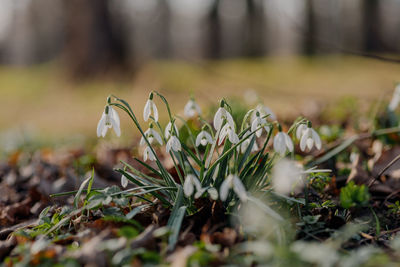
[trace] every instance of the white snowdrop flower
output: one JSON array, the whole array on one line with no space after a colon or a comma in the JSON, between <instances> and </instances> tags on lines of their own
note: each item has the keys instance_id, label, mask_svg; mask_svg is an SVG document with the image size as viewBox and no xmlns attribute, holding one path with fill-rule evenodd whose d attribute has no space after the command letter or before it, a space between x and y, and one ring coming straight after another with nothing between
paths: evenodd
<instances>
[{"instance_id":1,"label":"white snowdrop flower","mask_svg":"<svg viewBox=\"0 0 400 267\"><path fill-rule=\"evenodd\" d=\"M126 188L128 184L128 180L125 175L122 175L121 178L121 186L124 188Z\"/></svg>"},{"instance_id":2,"label":"white snowdrop flower","mask_svg":"<svg viewBox=\"0 0 400 267\"><path fill-rule=\"evenodd\" d=\"M264 105L260 104L256 106L256 110L260 113L261 117L266 117L264 116L270 115L267 118L273 121L277 120L277 118L273 111L268 107ZM252 118L253 120L256 115L254 112Z\"/></svg>"},{"instance_id":3,"label":"white snowdrop flower","mask_svg":"<svg viewBox=\"0 0 400 267\"><path fill-rule=\"evenodd\" d=\"M214 128L218 131L222 126L224 122L225 119L229 125L231 125L232 128L235 127L235 124L231 114L223 107L220 107L217 111L214 117L213 122ZM221 105L223 105L222 103Z\"/></svg>"},{"instance_id":4,"label":"white snowdrop flower","mask_svg":"<svg viewBox=\"0 0 400 267\"><path fill-rule=\"evenodd\" d=\"M175 134L176 133L177 136L179 136L179 132L177 126L173 123L169 122L166 127L164 133L166 139L168 140L172 134ZM175 132L175 133L174 133L173 129L174 127ZM173 128L172 127L173 124Z\"/></svg>"},{"instance_id":5,"label":"white snowdrop flower","mask_svg":"<svg viewBox=\"0 0 400 267\"><path fill-rule=\"evenodd\" d=\"M321 149L321 140L318 134L315 130L310 127L307 127L307 129L305 129L301 137L300 142L300 149L305 152L306 146L310 151L314 145L318 150Z\"/></svg>"},{"instance_id":6,"label":"white snowdrop flower","mask_svg":"<svg viewBox=\"0 0 400 267\"><path fill-rule=\"evenodd\" d=\"M153 114L154 120L157 121L158 121L158 110L154 102L153 101L153 93L150 93L149 99L147 101L145 105L143 115L144 121L148 121L148 118L149 120L151 114Z\"/></svg>"},{"instance_id":7,"label":"white snowdrop flower","mask_svg":"<svg viewBox=\"0 0 400 267\"><path fill-rule=\"evenodd\" d=\"M197 192L204 192L203 190L200 182L196 176L192 174L188 174L185 179L183 188L185 196L190 197L193 193L195 187Z\"/></svg>"},{"instance_id":8,"label":"white snowdrop flower","mask_svg":"<svg viewBox=\"0 0 400 267\"><path fill-rule=\"evenodd\" d=\"M303 184L302 168L293 161L283 158L276 163L272 171L272 184L275 191L282 194L288 194L292 191L295 191L301 188Z\"/></svg>"},{"instance_id":9,"label":"white snowdrop flower","mask_svg":"<svg viewBox=\"0 0 400 267\"><path fill-rule=\"evenodd\" d=\"M300 140L304 133L307 128L307 125L305 124L301 124L297 127L296 132L296 138Z\"/></svg>"},{"instance_id":10,"label":"white snowdrop flower","mask_svg":"<svg viewBox=\"0 0 400 267\"><path fill-rule=\"evenodd\" d=\"M273 146L275 151L282 156L284 156L286 152L287 151L292 152L294 148L293 143L291 139L288 134L281 131L274 136Z\"/></svg>"},{"instance_id":11,"label":"white snowdrop flower","mask_svg":"<svg viewBox=\"0 0 400 267\"><path fill-rule=\"evenodd\" d=\"M220 134L219 139L218 145L221 145L227 135L229 140L232 144L237 144L239 141L238 135L235 133L235 129L228 123L226 124L225 124L221 130Z\"/></svg>"},{"instance_id":12,"label":"white snowdrop flower","mask_svg":"<svg viewBox=\"0 0 400 267\"><path fill-rule=\"evenodd\" d=\"M198 146L199 148L200 144L205 147L207 144L212 144L213 142L212 136L207 132L207 131L203 130L197 135L196 140L195 144L197 148Z\"/></svg>"},{"instance_id":13,"label":"white snowdrop flower","mask_svg":"<svg viewBox=\"0 0 400 267\"><path fill-rule=\"evenodd\" d=\"M252 122L251 126L251 130L252 132L256 130L256 136L259 137L261 136L262 132L263 129L268 133L270 129L267 125L267 123L266 119L261 117L259 112L256 112L256 115ZM261 126L262 128L260 128ZM261 129L258 129L259 128Z\"/></svg>"},{"instance_id":14,"label":"white snowdrop flower","mask_svg":"<svg viewBox=\"0 0 400 267\"><path fill-rule=\"evenodd\" d=\"M100 137L100 136L105 137L106 134L109 128L113 128L115 133L118 137L121 135L120 126L120 121L118 113L110 106L107 105L104 110L100 120L99 121L97 127L97 136Z\"/></svg>"},{"instance_id":15,"label":"white snowdrop flower","mask_svg":"<svg viewBox=\"0 0 400 267\"><path fill-rule=\"evenodd\" d=\"M176 152L181 151L181 144L179 140L176 136L172 135L169 139L166 145L166 152L169 153L170 153L171 150Z\"/></svg>"},{"instance_id":16,"label":"white snowdrop flower","mask_svg":"<svg viewBox=\"0 0 400 267\"><path fill-rule=\"evenodd\" d=\"M208 193L211 199L216 200L218 199L218 192L216 188L212 187L208 189L207 188L207 193Z\"/></svg>"},{"instance_id":17,"label":"white snowdrop flower","mask_svg":"<svg viewBox=\"0 0 400 267\"><path fill-rule=\"evenodd\" d=\"M222 183L220 187L220 198L223 202L227 199L229 191L231 188L236 193L239 198L243 202L247 200L247 193L245 188L243 184L237 175L230 174Z\"/></svg>"},{"instance_id":18,"label":"white snowdrop flower","mask_svg":"<svg viewBox=\"0 0 400 267\"><path fill-rule=\"evenodd\" d=\"M156 156L155 155L149 146L145 146L147 147L144 149L143 155L144 161L147 161L149 159L150 161L154 161L156 160Z\"/></svg>"},{"instance_id":19,"label":"white snowdrop flower","mask_svg":"<svg viewBox=\"0 0 400 267\"><path fill-rule=\"evenodd\" d=\"M144 134L148 140L150 144L154 144L153 143L155 139L161 146L163 143L163 142L161 137L159 133L152 128L152 125L150 125L150 128L145 131ZM147 144L143 136L142 136L140 140L140 145L142 146L146 144Z\"/></svg>"},{"instance_id":20,"label":"white snowdrop flower","mask_svg":"<svg viewBox=\"0 0 400 267\"><path fill-rule=\"evenodd\" d=\"M391 101L388 106L388 108L390 111L394 111L398 106L400 102L400 85L399 83L396 87L392 97Z\"/></svg>"},{"instance_id":21,"label":"white snowdrop flower","mask_svg":"<svg viewBox=\"0 0 400 267\"><path fill-rule=\"evenodd\" d=\"M187 103L184 108L184 115L189 118L195 117L197 115L201 115L201 111L200 106L193 100L195 99L190 99Z\"/></svg>"},{"instance_id":22,"label":"white snowdrop flower","mask_svg":"<svg viewBox=\"0 0 400 267\"><path fill-rule=\"evenodd\" d=\"M250 131L247 131L242 138L248 138L240 144L241 145L237 147L237 151L243 154L247 149L251 142L251 139L253 139L249 137L246 137L250 134ZM256 142L255 141L251 150L251 152L254 152L259 150L259 148Z\"/></svg>"}]
</instances>

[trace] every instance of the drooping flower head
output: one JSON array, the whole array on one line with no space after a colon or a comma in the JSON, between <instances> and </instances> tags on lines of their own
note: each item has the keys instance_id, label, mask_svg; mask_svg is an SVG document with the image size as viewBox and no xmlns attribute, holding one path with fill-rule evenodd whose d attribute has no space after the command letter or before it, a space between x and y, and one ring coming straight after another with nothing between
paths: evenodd
<instances>
[{"instance_id":1,"label":"drooping flower head","mask_svg":"<svg viewBox=\"0 0 400 267\"><path fill-rule=\"evenodd\" d=\"M225 102L226 101L222 100L219 108L216 113L214 117L213 123L214 127L217 131L221 129L221 128L225 122L232 126L230 127L233 128L235 127L235 124L231 114L225 109Z\"/></svg>"},{"instance_id":2,"label":"drooping flower head","mask_svg":"<svg viewBox=\"0 0 400 267\"><path fill-rule=\"evenodd\" d=\"M149 146L146 146L144 150L143 155L144 161L147 161L149 159L151 161L155 161L156 159L156 157L152 150Z\"/></svg>"},{"instance_id":3,"label":"drooping flower head","mask_svg":"<svg viewBox=\"0 0 400 267\"><path fill-rule=\"evenodd\" d=\"M201 111L200 107L195 101L192 97L186 104L184 108L184 115L189 118L193 118L194 117L197 115L201 115Z\"/></svg>"},{"instance_id":4,"label":"drooping flower head","mask_svg":"<svg viewBox=\"0 0 400 267\"><path fill-rule=\"evenodd\" d=\"M263 128L267 134L268 133L270 129L267 125L267 122L265 118L261 117L260 113L259 111L255 111L256 115L253 119L251 126L251 131L253 131L257 130L256 132L256 136L259 137L261 136ZM262 128L260 128L261 126Z\"/></svg>"},{"instance_id":5,"label":"drooping flower head","mask_svg":"<svg viewBox=\"0 0 400 267\"><path fill-rule=\"evenodd\" d=\"M181 144L178 138L174 135L171 135L166 145L166 152L169 153L170 153L171 150L175 152L181 151Z\"/></svg>"},{"instance_id":6,"label":"drooping flower head","mask_svg":"<svg viewBox=\"0 0 400 267\"><path fill-rule=\"evenodd\" d=\"M175 133L178 137L179 136L179 132L177 127L174 122L169 122L165 128L164 132L165 138L168 140L169 139L171 135L175 135Z\"/></svg>"},{"instance_id":7,"label":"drooping flower head","mask_svg":"<svg viewBox=\"0 0 400 267\"><path fill-rule=\"evenodd\" d=\"M283 194L288 194L292 191L296 191L304 186L302 172L301 174L302 169L301 166L297 165L294 161L283 158L276 163L272 171L272 181L273 189L277 192Z\"/></svg>"},{"instance_id":8,"label":"drooping flower head","mask_svg":"<svg viewBox=\"0 0 400 267\"><path fill-rule=\"evenodd\" d=\"M282 132L282 129L280 125L278 125L279 132L278 132L274 138L273 145L274 149L279 155L284 156L286 152L287 151L292 152L294 148L293 143L291 139L287 133Z\"/></svg>"},{"instance_id":9,"label":"drooping flower head","mask_svg":"<svg viewBox=\"0 0 400 267\"><path fill-rule=\"evenodd\" d=\"M227 136L229 140L232 144L237 144L239 141L238 135L235 132L234 126L233 128L232 125L228 123L226 123L221 130L219 138L218 145L221 145Z\"/></svg>"},{"instance_id":10,"label":"drooping flower head","mask_svg":"<svg viewBox=\"0 0 400 267\"><path fill-rule=\"evenodd\" d=\"M197 192L204 192L202 188L202 186L200 182L196 176L192 174L188 174L185 179L183 188L184 194L188 197L190 197L193 193L195 187Z\"/></svg>"},{"instance_id":11,"label":"drooping flower head","mask_svg":"<svg viewBox=\"0 0 400 267\"><path fill-rule=\"evenodd\" d=\"M154 102L153 101L153 92L151 92L149 96L149 98L146 103L144 109L143 115L144 121L148 121L148 118L149 120L151 114L153 114L154 119L157 123L158 119L158 110Z\"/></svg>"},{"instance_id":12,"label":"drooping flower head","mask_svg":"<svg viewBox=\"0 0 400 267\"><path fill-rule=\"evenodd\" d=\"M247 199L247 193L245 188L243 184L237 175L231 174L229 174L222 183L220 187L220 198L223 202L227 199L229 192L230 189L234 189L233 190L242 202L245 202Z\"/></svg>"},{"instance_id":13,"label":"drooping flower head","mask_svg":"<svg viewBox=\"0 0 400 267\"><path fill-rule=\"evenodd\" d=\"M256 111L258 111L259 112L261 117L263 117L263 118L267 116L267 119L269 119L273 121L277 120L277 118L273 111L268 107L262 104L258 104L256 107ZM254 121L254 118L256 115L254 112L252 118Z\"/></svg>"},{"instance_id":14,"label":"drooping flower head","mask_svg":"<svg viewBox=\"0 0 400 267\"><path fill-rule=\"evenodd\" d=\"M204 126L203 125L202 131L197 135L195 144L198 148L199 147L201 143L202 146L206 146L208 144L212 144L213 142L212 136L206 131Z\"/></svg>"},{"instance_id":15,"label":"drooping flower head","mask_svg":"<svg viewBox=\"0 0 400 267\"><path fill-rule=\"evenodd\" d=\"M300 136L300 149L303 151L305 151L307 147L310 151L314 145L318 150L321 149L321 140L318 134L312 127L311 122L308 122L308 126L305 126L305 124L301 124L298 128L296 132L296 136L299 138Z\"/></svg>"},{"instance_id":16,"label":"drooping flower head","mask_svg":"<svg viewBox=\"0 0 400 267\"><path fill-rule=\"evenodd\" d=\"M126 188L128 184L128 180L126 176L124 175L122 175L121 178L121 186L124 188Z\"/></svg>"},{"instance_id":17,"label":"drooping flower head","mask_svg":"<svg viewBox=\"0 0 400 267\"><path fill-rule=\"evenodd\" d=\"M153 129L153 125L154 124L150 123L149 129L147 129L144 133L144 134L151 145L154 141L155 139L161 146L163 143L162 139L160 135L157 131ZM146 144L147 144L144 137L142 136L140 141L140 145L142 146Z\"/></svg>"},{"instance_id":18,"label":"drooping flower head","mask_svg":"<svg viewBox=\"0 0 400 267\"><path fill-rule=\"evenodd\" d=\"M100 120L99 121L97 127L97 136L100 137L100 136L105 137L106 134L109 128L113 128L114 131L118 137L121 135L120 126L120 121L118 113L109 105L107 105L104 110Z\"/></svg>"}]
</instances>

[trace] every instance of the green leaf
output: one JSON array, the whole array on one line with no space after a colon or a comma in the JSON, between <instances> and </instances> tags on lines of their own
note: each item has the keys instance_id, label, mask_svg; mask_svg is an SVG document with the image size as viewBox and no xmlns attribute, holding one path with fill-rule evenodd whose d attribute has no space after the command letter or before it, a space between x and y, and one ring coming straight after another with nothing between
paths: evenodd
<instances>
[{"instance_id":1,"label":"green leaf","mask_svg":"<svg viewBox=\"0 0 400 267\"><path fill-rule=\"evenodd\" d=\"M88 178L84 180L80 186L80 188L78 190L76 195L75 196L74 201L74 205L77 209L78 208L79 200L83 190L84 190L85 186L89 183L92 178L93 177L88 177Z\"/></svg>"},{"instance_id":2,"label":"green leaf","mask_svg":"<svg viewBox=\"0 0 400 267\"><path fill-rule=\"evenodd\" d=\"M171 229L172 232L170 236L169 237L168 244L168 250L170 251L174 249L178 240L180 230L181 226L186 210L186 206L181 206L174 215L172 224Z\"/></svg>"}]
</instances>

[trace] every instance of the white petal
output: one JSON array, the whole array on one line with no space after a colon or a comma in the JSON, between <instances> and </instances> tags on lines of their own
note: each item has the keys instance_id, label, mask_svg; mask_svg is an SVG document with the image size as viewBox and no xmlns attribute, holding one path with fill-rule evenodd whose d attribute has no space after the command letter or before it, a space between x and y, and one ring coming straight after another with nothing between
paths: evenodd
<instances>
[{"instance_id":1,"label":"white petal","mask_svg":"<svg viewBox=\"0 0 400 267\"><path fill-rule=\"evenodd\" d=\"M121 177L121 184L123 188L126 188L128 184L128 180L123 174Z\"/></svg>"},{"instance_id":2,"label":"white petal","mask_svg":"<svg viewBox=\"0 0 400 267\"><path fill-rule=\"evenodd\" d=\"M314 142L312 138L308 138L306 142L307 143L307 147L310 151L312 149Z\"/></svg>"},{"instance_id":3,"label":"white petal","mask_svg":"<svg viewBox=\"0 0 400 267\"><path fill-rule=\"evenodd\" d=\"M120 127L118 122L113 119L115 118L110 118L111 123L114 130L117 136L120 137L121 133Z\"/></svg>"},{"instance_id":4,"label":"white petal","mask_svg":"<svg viewBox=\"0 0 400 267\"><path fill-rule=\"evenodd\" d=\"M180 151L181 151L181 144L179 140L176 136L174 136L172 137L173 141L172 147L175 152Z\"/></svg>"},{"instance_id":5,"label":"white petal","mask_svg":"<svg viewBox=\"0 0 400 267\"><path fill-rule=\"evenodd\" d=\"M154 102L152 100L152 104L151 105L153 110L154 116L155 121L157 122L159 117L158 114L158 110Z\"/></svg>"},{"instance_id":6,"label":"white petal","mask_svg":"<svg viewBox=\"0 0 400 267\"><path fill-rule=\"evenodd\" d=\"M101 118L98 123L97 128L97 135L98 137L102 136L103 130L105 126L105 114L104 112Z\"/></svg>"},{"instance_id":7,"label":"white petal","mask_svg":"<svg viewBox=\"0 0 400 267\"><path fill-rule=\"evenodd\" d=\"M217 111L214 117L213 122L214 127L217 131L221 128L222 124L222 118L223 114L225 111L221 106Z\"/></svg>"},{"instance_id":8,"label":"white petal","mask_svg":"<svg viewBox=\"0 0 400 267\"><path fill-rule=\"evenodd\" d=\"M148 121L149 118L151 113L151 101L152 100L148 99L145 105L143 115L144 121Z\"/></svg>"},{"instance_id":9,"label":"white petal","mask_svg":"<svg viewBox=\"0 0 400 267\"><path fill-rule=\"evenodd\" d=\"M110 105L109 107L109 111L111 118L113 118L118 126L119 128L120 126L120 119L118 114Z\"/></svg>"},{"instance_id":10,"label":"white petal","mask_svg":"<svg viewBox=\"0 0 400 267\"><path fill-rule=\"evenodd\" d=\"M164 144L163 143L162 139L159 133L153 129L152 129L151 133L160 145Z\"/></svg>"},{"instance_id":11,"label":"white petal","mask_svg":"<svg viewBox=\"0 0 400 267\"><path fill-rule=\"evenodd\" d=\"M169 122L165 128L164 133L166 139L168 140L171 134L171 122Z\"/></svg>"},{"instance_id":12,"label":"white petal","mask_svg":"<svg viewBox=\"0 0 400 267\"><path fill-rule=\"evenodd\" d=\"M294 146L292 141L288 134L284 133L286 146L291 153L294 149Z\"/></svg>"},{"instance_id":13,"label":"white petal","mask_svg":"<svg viewBox=\"0 0 400 267\"><path fill-rule=\"evenodd\" d=\"M307 127L305 124L301 124L297 127L296 132L296 138L300 140L303 134Z\"/></svg>"},{"instance_id":14,"label":"white petal","mask_svg":"<svg viewBox=\"0 0 400 267\"><path fill-rule=\"evenodd\" d=\"M233 128L231 129L235 129L235 124L231 114L227 111L226 112L226 117L228 124Z\"/></svg>"},{"instance_id":15,"label":"white petal","mask_svg":"<svg viewBox=\"0 0 400 267\"><path fill-rule=\"evenodd\" d=\"M204 145L202 141L204 135L204 131L202 131L197 135L196 140L195 144L198 148L201 143L204 147Z\"/></svg>"},{"instance_id":16,"label":"white petal","mask_svg":"<svg viewBox=\"0 0 400 267\"><path fill-rule=\"evenodd\" d=\"M233 189L235 192L239 197L242 202L246 201L247 199L247 195L246 190L243 184L240 179L236 176L234 176L233 181Z\"/></svg>"},{"instance_id":17,"label":"white petal","mask_svg":"<svg viewBox=\"0 0 400 267\"><path fill-rule=\"evenodd\" d=\"M197 199L203 195L203 193L207 190L204 188L202 188L196 192L194 196L195 199Z\"/></svg>"},{"instance_id":18,"label":"white petal","mask_svg":"<svg viewBox=\"0 0 400 267\"><path fill-rule=\"evenodd\" d=\"M166 147L166 152L169 153L170 153L171 148L172 144L172 138L167 142Z\"/></svg>"},{"instance_id":19,"label":"white petal","mask_svg":"<svg viewBox=\"0 0 400 267\"><path fill-rule=\"evenodd\" d=\"M252 121L251 130L253 133L259 126L259 118L257 117Z\"/></svg>"},{"instance_id":20,"label":"white petal","mask_svg":"<svg viewBox=\"0 0 400 267\"><path fill-rule=\"evenodd\" d=\"M222 183L220 187L220 199L223 201L225 201L227 198L229 191L232 186L232 182L233 176L231 175L229 175Z\"/></svg>"},{"instance_id":21,"label":"white petal","mask_svg":"<svg viewBox=\"0 0 400 267\"><path fill-rule=\"evenodd\" d=\"M284 133L280 132L275 136L274 140L273 145L275 151L282 156L284 156L286 149L284 138L285 137L281 135Z\"/></svg>"},{"instance_id":22,"label":"white petal","mask_svg":"<svg viewBox=\"0 0 400 267\"><path fill-rule=\"evenodd\" d=\"M192 176L192 180L195 186L197 191L201 191L202 190L202 186L199 180L193 175Z\"/></svg>"},{"instance_id":23,"label":"white petal","mask_svg":"<svg viewBox=\"0 0 400 267\"><path fill-rule=\"evenodd\" d=\"M213 187L212 187L207 190L207 191L211 198L211 199L216 200L218 199L218 191Z\"/></svg>"},{"instance_id":24,"label":"white petal","mask_svg":"<svg viewBox=\"0 0 400 267\"><path fill-rule=\"evenodd\" d=\"M233 144L237 144L239 141L239 139L236 133L232 130L230 130L229 133L229 141Z\"/></svg>"},{"instance_id":25,"label":"white petal","mask_svg":"<svg viewBox=\"0 0 400 267\"><path fill-rule=\"evenodd\" d=\"M193 182L192 181L192 177L190 176L194 176L189 174L185 179L183 188L184 192L184 194L188 197L192 195L194 190Z\"/></svg>"},{"instance_id":26,"label":"white petal","mask_svg":"<svg viewBox=\"0 0 400 267\"><path fill-rule=\"evenodd\" d=\"M300 140L300 149L303 151L305 151L307 144L307 140L310 136L310 128L307 128L303 133L303 134Z\"/></svg>"},{"instance_id":27,"label":"white petal","mask_svg":"<svg viewBox=\"0 0 400 267\"><path fill-rule=\"evenodd\" d=\"M192 117L193 115L192 109L193 101L194 100L189 100L186 104L184 108L184 115L187 117Z\"/></svg>"},{"instance_id":28,"label":"white petal","mask_svg":"<svg viewBox=\"0 0 400 267\"><path fill-rule=\"evenodd\" d=\"M213 140L211 135L207 132L205 132L204 136L208 143L211 144L213 143Z\"/></svg>"},{"instance_id":29,"label":"white petal","mask_svg":"<svg viewBox=\"0 0 400 267\"><path fill-rule=\"evenodd\" d=\"M147 148L149 147L146 147L143 153L143 160L146 162L148 158L148 149Z\"/></svg>"},{"instance_id":30,"label":"white petal","mask_svg":"<svg viewBox=\"0 0 400 267\"><path fill-rule=\"evenodd\" d=\"M322 145L321 140L317 132L313 129L312 130L312 134L315 144L315 145L318 150L320 150Z\"/></svg>"},{"instance_id":31,"label":"white petal","mask_svg":"<svg viewBox=\"0 0 400 267\"><path fill-rule=\"evenodd\" d=\"M230 126L227 124L225 125L223 125L225 126L221 129L219 138L218 145L221 145L224 140L228 134L228 129L226 129Z\"/></svg>"}]
</instances>

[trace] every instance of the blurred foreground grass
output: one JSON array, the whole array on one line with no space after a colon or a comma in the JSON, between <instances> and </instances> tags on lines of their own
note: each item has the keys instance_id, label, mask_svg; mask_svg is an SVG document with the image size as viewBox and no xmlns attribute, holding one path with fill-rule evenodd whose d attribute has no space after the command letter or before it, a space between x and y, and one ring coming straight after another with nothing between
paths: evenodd
<instances>
[{"instance_id":1,"label":"blurred foreground grass","mask_svg":"<svg viewBox=\"0 0 400 267\"><path fill-rule=\"evenodd\" d=\"M69 81L63 74L62 68L55 62L27 68L7 67L0 67L0 88L2 103L0 107L0 137L5 145L18 133L34 132L37 138L45 142L87 138L95 137L96 126L102 112L106 97L111 93L127 100L132 106L138 117L142 118L142 110L150 90L159 90L167 97L175 113L180 113L191 92L203 107L215 104L220 97L245 99L246 92L253 91L280 116L289 116L298 115L339 100L344 97L354 97L361 103L367 104L380 98L389 99L396 82L400 81L400 65L359 58L334 56L313 58L278 58L211 61L198 63L181 61L155 61L144 65L134 77L121 79L110 77L106 77L78 83ZM121 113L123 140L128 140L138 132L129 123L127 116Z\"/></svg>"}]
</instances>

